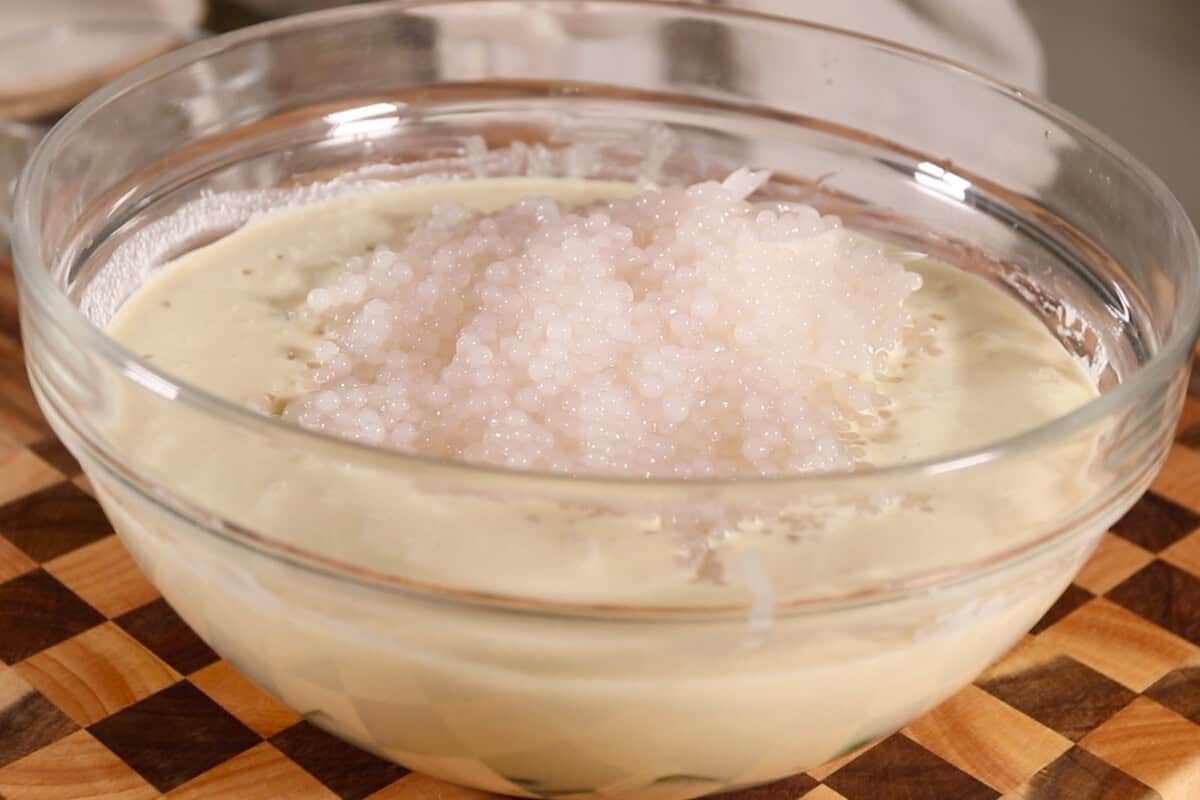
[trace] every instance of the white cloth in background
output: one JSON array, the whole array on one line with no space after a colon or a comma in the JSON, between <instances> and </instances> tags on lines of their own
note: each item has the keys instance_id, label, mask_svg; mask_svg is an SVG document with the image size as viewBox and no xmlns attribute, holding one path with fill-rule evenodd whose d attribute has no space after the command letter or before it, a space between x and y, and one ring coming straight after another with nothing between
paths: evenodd
<instances>
[{"instance_id":1,"label":"white cloth in background","mask_svg":"<svg viewBox=\"0 0 1200 800\"><path fill-rule=\"evenodd\" d=\"M1045 59L1037 35L1015 0L724 0L723 5L808 20L897 42L955 61L1002 81L1041 94L1045 87Z\"/></svg>"},{"instance_id":2,"label":"white cloth in background","mask_svg":"<svg viewBox=\"0 0 1200 800\"><path fill-rule=\"evenodd\" d=\"M922 150L943 161L968 152L977 155L969 169L1008 176L1017 190L1044 186L1058 171L1058 156L1051 147L1028 148L1024 143L1047 136L1043 121L1034 115L1015 113L1015 106L984 90L965 92L945 71L929 70L922 78L882 91L887 74L870 75L863 63L838 65L834 48L799 47L783 38L762 37L721 45L719 31L669 31L633 11L589 20L576 0L557 0L516 19L478 7L460 9L446 23L467 40L442 57L446 77L467 81L489 73L520 77L556 74L620 84L645 85L683 69L713 75L725 71L736 90L792 110L890 135L896 142ZM1037 37L1015 0L723 0L719 5L796 17L893 41L946 58L1011 85L1040 94L1045 84L1045 59ZM888 58L874 59L875 69L889 69Z\"/></svg>"},{"instance_id":3,"label":"white cloth in background","mask_svg":"<svg viewBox=\"0 0 1200 800\"><path fill-rule=\"evenodd\" d=\"M794 97L817 116L832 120L853 119L856 126L875 132L891 131L889 138L927 153L937 160L953 160L972 171L1004 176L1009 188L1032 192L1051 183L1059 169L1058 140L1047 132L1053 125L986 91L961 92L961 84L938 71L929 71L921 78L881 92L880 82L891 76L877 76L828 64L826 54L781 46L767 46L734 56L766 97ZM1039 38L1015 0L841 0L724 0L723 5L802 19L889 40L953 61L1011 86L1039 95L1044 93L1046 82L1045 58ZM823 86L823 76L835 76L832 85ZM972 153L968 163L957 154Z\"/></svg>"}]
</instances>

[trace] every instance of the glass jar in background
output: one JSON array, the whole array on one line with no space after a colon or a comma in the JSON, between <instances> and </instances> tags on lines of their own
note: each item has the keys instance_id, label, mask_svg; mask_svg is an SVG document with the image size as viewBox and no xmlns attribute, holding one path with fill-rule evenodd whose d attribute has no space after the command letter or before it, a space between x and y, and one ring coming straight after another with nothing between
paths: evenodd
<instances>
[{"instance_id":1,"label":"glass jar in background","mask_svg":"<svg viewBox=\"0 0 1200 800\"><path fill-rule=\"evenodd\" d=\"M9 249L10 223L12 216L12 204L16 181L24 165L45 132L44 126L7 121L0 121L0 257L6 256Z\"/></svg>"}]
</instances>

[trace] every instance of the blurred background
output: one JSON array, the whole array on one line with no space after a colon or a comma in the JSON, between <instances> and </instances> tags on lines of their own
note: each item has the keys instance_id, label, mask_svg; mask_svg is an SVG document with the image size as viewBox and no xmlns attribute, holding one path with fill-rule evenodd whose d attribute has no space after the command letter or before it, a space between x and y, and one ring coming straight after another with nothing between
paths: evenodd
<instances>
[{"instance_id":1,"label":"blurred background","mask_svg":"<svg viewBox=\"0 0 1200 800\"><path fill-rule=\"evenodd\" d=\"M1087 120L1124 145L1167 181L1195 221L1200 221L1200 161L1196 135L1200 121L1200 0L854 0L709 0L713 3L805 18L898 41L947 57L1050 99ZM350 3L340 0L0 0L0 182L9 185L29 148L56 117L97 86L139 62L195 38L294 13ZM721 48L720 31L701 28L654 33L669 36L683 68L713 75L736 68L736 55ZM787 73L787 54L776 54L781 73ZM0 220L5 216L4 192L0 192Z\"/></svg>"}]
</instances>

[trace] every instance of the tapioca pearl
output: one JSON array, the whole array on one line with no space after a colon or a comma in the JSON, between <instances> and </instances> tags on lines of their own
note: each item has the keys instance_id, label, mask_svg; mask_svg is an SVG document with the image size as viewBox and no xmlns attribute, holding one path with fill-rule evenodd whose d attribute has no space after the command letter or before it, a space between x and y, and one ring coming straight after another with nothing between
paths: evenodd
<instances>
[{"instance_id":1,"label":"tapioca pearl","mask_svg":"<svg viewBox=\"0 0 1200 800\"><path fill-rule=\"evenodd\" d=\"M552 445L520 451L520 457L562 465L583 448L605 456L609 470L678 475L704 464L770 473L796 463L824 464L830 458L853 457L846 449L831 448L797 439L764 461L739 463L723 444L752 423L738 413L745 393L793 395L808 376L839 372L838 362L891 351L897 324L908 335L900 300L882 301L883 292L904 290L903 271L879 260L878 249L786 241L786 248L768 240L815 219L823 231L837 228L814 213L778 214L774 222L738 202L734 188L707 186L690 193L717 205L701 208L681 190L652 191L636 199L574 214L540 199L489 216L467 215L419 223L395 262L414 265L414 287L389 292L384 282L371 283L366 300L384 299L395 307L393 330L380 343L375 318L358 303L343 304L354 314L335 310L328 321L329 338L345 347L358 380L381 383L401 382L414 388L410 416L427 422L416 446L503 459L504 452L463 443L501 408L514 407L538 421ZM774 401L782 418L775 428L824 437L839 399L827 392L789 405ZM656 426L680 431L681 443L665 454L646 443ZM600 415L599 440L581 445L579 420L584 406ZM830 250L857 262L835 271L822 261ZM825 313L824 306L848 302L858 307L845 316ZM696 396L685 418L676 423L682 395ZM437 257L444 272L430 273L428 264ZM339 296L356 290L333 281ZM839 329L833 339L824 332L831 324Z\"/></svg>"},{"instance_id":2,"label":"tapioca pearl","mask_svg":"<svg viewBox=\"0 0 1200 800\"><path fill-rule=\"evenodd\" d=\"M341 402L341 395L337 392L326 390L315 393L313 401L313 408L322 415L332 415L339 409Z\"/></svg>"}]
</instances>

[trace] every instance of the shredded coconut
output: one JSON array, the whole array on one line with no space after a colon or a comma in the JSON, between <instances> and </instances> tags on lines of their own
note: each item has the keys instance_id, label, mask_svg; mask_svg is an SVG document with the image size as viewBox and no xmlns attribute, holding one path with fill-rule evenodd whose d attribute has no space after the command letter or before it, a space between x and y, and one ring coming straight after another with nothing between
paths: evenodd
<instances>
[{"instance_id":1,"label":"shredded coconut","mask_svg":"<svg viewBox=\"0 0 1200 800\"><path fill-rule=\"evenodd\" d=\"M740 169L723 182L645 191L636 197L569 211L549 198L532 198L490 215L443 203L418 223L402 247L350 259L330 282L309 292L303 311L321 324L325 338L313 353L312 392L291 401L284 415L305 427L403 451L510 467L569 473L685 477L763 475L853 468L859 455L857 432L875 417L883 401L870 384L913 327L903 301L921 285L899 257L844 230L839 220L805 206L762 207L748 201L769 175Z\"/></svg>"}]
</instances>

